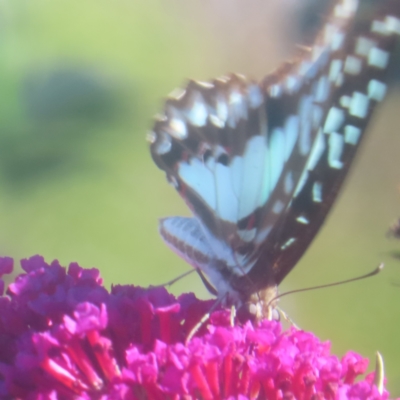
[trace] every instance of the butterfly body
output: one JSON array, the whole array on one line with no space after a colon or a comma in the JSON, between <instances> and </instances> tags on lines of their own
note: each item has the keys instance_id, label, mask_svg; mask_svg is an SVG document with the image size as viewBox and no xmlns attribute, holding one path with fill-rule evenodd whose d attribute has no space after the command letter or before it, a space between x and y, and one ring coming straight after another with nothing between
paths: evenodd
<instances>
[{"instance_id":1,"label":"butterfly body","mask_svg":"<svg viewBox=\"0 0 400 400\"><path fill-rule=\"evenodd\" d=\"M175 93L167 99L163 114L157 117L150 139L153 160L166 174L169 181L184 199L193 213L194 218L172 217L160 220L160 232L166 243L196 269L206 275L225 305L257 305L256 315L270 315L270 301L275 298L278 286L303 254L323 223L335 199L364 133L375 106L383 99L387 89L385 78L390 54L400 33L399 7L391 15L386 8L365 26L354 25L358 2L353 0L337 1L330 18L312 48L302 50L297 59L284 65L258 83L235 74L216 79L210 83L190 81L185 89Z\"/></svg>"}]
</instances>

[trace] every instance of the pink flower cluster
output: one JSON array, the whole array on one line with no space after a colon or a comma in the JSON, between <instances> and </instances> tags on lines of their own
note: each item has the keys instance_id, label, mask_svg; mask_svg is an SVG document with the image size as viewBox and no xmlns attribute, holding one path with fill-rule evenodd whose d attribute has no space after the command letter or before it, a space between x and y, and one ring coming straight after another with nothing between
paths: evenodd
<instances>
[{"instance_id":1,"label":"pink flower cluster","mask_svg":"<svg viewBox=\"0 0 400 400\"><path fill-rule=\"evenodd\" d=\"M341 360L330 354L330 343L321 343L313 334L293 329L283 333L278 322L265 321L256 327L249 322L231 328L229 321L230 313L222 309L214 312L207 326L203 326L189 343L185 345L185 338L192 328L212 305L213 301L200 301L192 294L185 294L176 299L163 288L143 288L131 286L114 286L110 293L104 288L98 270L83 269L76 264L71 264L67 270L56 261L48 266L40 255L21 262L24 272L8 288L6 295L0 298L0 399L156 399L243 399L341 399L388 399L388 392L380 394L373 383L373 373L363 377L369 361L350 351ZM0 276L12 271L12 259L2 258L0 262Z\"/></svg>"}]
</instances>

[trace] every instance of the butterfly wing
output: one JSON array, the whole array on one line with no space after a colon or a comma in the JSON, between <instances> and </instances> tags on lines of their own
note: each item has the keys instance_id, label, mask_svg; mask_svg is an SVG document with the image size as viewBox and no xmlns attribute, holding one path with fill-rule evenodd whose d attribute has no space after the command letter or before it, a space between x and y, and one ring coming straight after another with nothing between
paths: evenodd
<instances>
[{"instance_id":1,"label":"butterfly wing","mask_svg":"<svg viewBox=\"0 0 400 400\"><path fill-rule=\"evenodd\" d=\"M167 99L163 114L157 117L153 131L150 136L152 156L157 165L166 172L168 178L185 200L199 222L200 230L196 230L196 236L187 235L192 244L201 236L201 240L208 243L207 257L221 262L219 268L235 289L250 293L273 283L279 283L303 254L325 218L334 200L362 136L375 104L383 99L386 89L384 79L387 63L380 58L390 54L398 29L396 16L385 13L375 18L369 26L353 26L357 5L357 1L343 0L336 3L330 18L311 49L303 51L296 61L286 64L270 75L259 85L236 74L220 78L210 83L190 82L185 89L175 93ZM194 265L198 266L185 249L186 258ZM178 234L183 242L185 234Z\"/></svg>"},{"instance_id":2,"label":"butterfly wing","mask_svg":"<svg viewBox=\"0 0 400 400\"><path fill-rule=\"evenodd\" d=\"M343 37L343 43L340 51L332 56L326 68L326 77L330 84L328 100L324 109L324 115L320 129L314 142L306 165L297 183L293 197L285 211L280 222L273 230L257 268L252 269L250 279L255 280L264 263L269 261L273 266L275 280L278 285L295 265L315 236L332 206L346 175L377 104L383 100L387 91L386 75L388 70L390 57L394 50L400 35L400 2L386 1L380 3L379 9L375 4L374 15L366 19L358 18ZM325 27L325 35L330 27ZM314 105L320 106L314 100Z\"/></svg>"}]
</instances>

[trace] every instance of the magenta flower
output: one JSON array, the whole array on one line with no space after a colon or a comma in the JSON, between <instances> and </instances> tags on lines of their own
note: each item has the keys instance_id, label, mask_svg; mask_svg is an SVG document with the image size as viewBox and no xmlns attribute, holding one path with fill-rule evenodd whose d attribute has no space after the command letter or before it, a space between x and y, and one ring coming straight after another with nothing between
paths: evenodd
<instances>
[{"instance_id":1,"label":"magenta flower","mask_svg":"<svg viewBox=\"0 0 400 400\"><path fill-rule=\"evenodd\" d=\"M313 334L293 329L283 333L278 322L265 321L255 328L250 322L234 327L230 327L230 313L224 309L214 312L208 325L204 325L189 343L185 345L185 338L192 328L212 305L213 301L200 301L192 294L185 294L176 299L163 288L143 288L131 286L114 286L109 294L103 286L97 269L85 270L73 262L66 271L56 260L48 266L40 255L21 262L24 272L8 287L7 295L0 298L0 399L7 399L213 399L341 399L388 399L388 392L381 394L373 383L374 374L364 375L369 361L350 351L341 360L330 354L330 343L321 343ZM12 259L3 257L0 261L0 276L12 271Z\"/></svg>"}]
</instances>

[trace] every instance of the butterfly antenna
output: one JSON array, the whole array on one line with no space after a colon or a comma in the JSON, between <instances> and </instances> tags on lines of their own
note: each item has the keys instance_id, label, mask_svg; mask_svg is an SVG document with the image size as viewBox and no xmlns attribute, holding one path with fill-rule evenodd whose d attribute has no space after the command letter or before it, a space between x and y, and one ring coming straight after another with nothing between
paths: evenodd
<instances>
[{"instance_id":1,"label":"butterfly antenna","mask_svg":"<svg viewBox=\"0 0 400 400\"><path fill-rule=\"evenodd\" d=\"M374 276L381 272L384 267L384 263L380 263L377 268L370 272L366 274L356 277L340 281L327 284L310 287L299 289L292 290L279 294L269 301L268 306L269 308L273 302L281 298L290 294L298 293L308 291L336 286L349 283L367 278Z\"/></svg>"},{"instance_id":2,"label":"butterfly antenna","mask_svg":"<svg viewBox=\"0 0 400 400\"><path fill-rule=\"evenodd\" d=\"M171 286L178 281L183 278L192 273L196 271L196 269L192 269L180 275L172 280L169 281L163 284L156 285L156 287L167 287Z\"/></svg>"}]
</instances>

